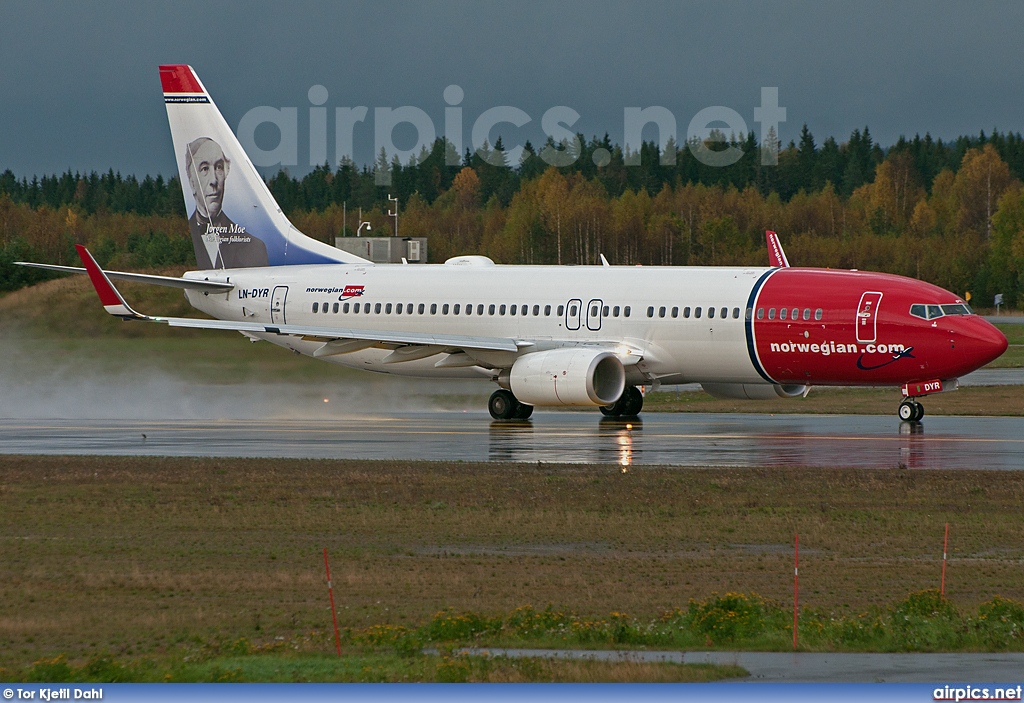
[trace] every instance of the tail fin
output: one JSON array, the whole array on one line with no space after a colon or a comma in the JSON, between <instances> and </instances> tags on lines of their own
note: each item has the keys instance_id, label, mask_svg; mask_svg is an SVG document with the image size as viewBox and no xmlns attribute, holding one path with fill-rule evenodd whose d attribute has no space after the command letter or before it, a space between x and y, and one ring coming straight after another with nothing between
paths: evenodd
<instances>
[{"instance_id":1,"label":"tail fin","mask_svg":"<svg viewBox=\"0 0 1024 703\"><path fill-rule=\"evenodd\" d=\"M285 216L192 68L186 65L162 65L160 74L182 189L198 267L209 269L327 263L370 263L365 260L308 237L297 230Z\"/></svg>"}]
</instances>

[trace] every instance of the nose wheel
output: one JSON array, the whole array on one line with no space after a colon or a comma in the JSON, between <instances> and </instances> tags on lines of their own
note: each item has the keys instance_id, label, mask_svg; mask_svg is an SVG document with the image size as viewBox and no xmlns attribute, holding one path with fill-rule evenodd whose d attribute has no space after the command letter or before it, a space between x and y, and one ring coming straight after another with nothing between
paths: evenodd
<instances>
[{"instance_id":1,"label":"nose wheel","mask_svg":"<svg viewBox=\"0 0 1024 703\"><path fill-rule=\"evenodd\" d=\"M924 417L924 407L914 399L910 398L901 403L898 410L898 414L901 420L909 422L918 422Z\"/></svg>"}]
</instances>

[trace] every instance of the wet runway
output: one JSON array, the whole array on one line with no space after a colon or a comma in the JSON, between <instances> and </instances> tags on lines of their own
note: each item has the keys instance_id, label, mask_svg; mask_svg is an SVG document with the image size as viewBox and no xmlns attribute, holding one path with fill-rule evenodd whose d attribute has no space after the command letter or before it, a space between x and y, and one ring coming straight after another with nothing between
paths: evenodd
<instances>
[{"instance_id":1,"label":"wet runway","mask_svg":"<svg viewBox=\"0 0 1024 703\"><path fill-rule=\"evenodd\" d=\"M1024 470L1024 418L928 417L922 425L910 425L888 416L848 416L664 413L649 413L636 422L610 421L593 412L537 412L530 421L492 421L486 413L442 411L338 418L334 420L132 421L106 420L0 420L0 453L377 459L597 463L630 465L792 466L957 469Z\"/></svg>"}]
</instances>

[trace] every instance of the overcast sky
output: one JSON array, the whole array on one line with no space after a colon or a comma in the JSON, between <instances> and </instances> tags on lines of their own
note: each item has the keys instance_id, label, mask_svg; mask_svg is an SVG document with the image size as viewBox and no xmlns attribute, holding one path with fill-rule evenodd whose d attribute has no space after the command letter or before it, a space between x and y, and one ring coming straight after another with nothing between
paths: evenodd
<instances>
[{"instance_id":1,"label":"overcast sky","mask_svg":"<svg viewBox=\"0 0 1024 703\"><path fill-rule=\"evenodd\" d=\"M298 162L289 171L300 174L309 170L309 88L320 84L328 89L328 155L335 156L333 107L369 106L369 118L355 129L355 157L361 163L373 158L373 108L411 105L424 109L443 133L445 87L454 84L462 87L465 140L476 117L489 107L516 106L533 118L526 126L497 129L508 145L542 141L541 116L551 107L565 104L581 115L573 130L623 140L623 109L663 105L675 115L681 135L699 109L720 104L736 110L752 130L762 87L779 87L779 102L788 112L780 137L788 143L806 122L819 143L829 134L844 142L854 128L866 125L883 146L914 132L948 138L981 130L1024 131L1024 2L922 2L755 2L611 1L477 2L190 2L16 2L0 1L0 170L10 168L19 176L76 170L171 175L174 163L157 68L160 63L191 63L234 130L247 112L257 106L298 107ZM277 132L267 124L256 132L257 143L272 148ZM394 132L398 147L409 147L416 134L411 128Z\"/></svg>"}]
</instances>

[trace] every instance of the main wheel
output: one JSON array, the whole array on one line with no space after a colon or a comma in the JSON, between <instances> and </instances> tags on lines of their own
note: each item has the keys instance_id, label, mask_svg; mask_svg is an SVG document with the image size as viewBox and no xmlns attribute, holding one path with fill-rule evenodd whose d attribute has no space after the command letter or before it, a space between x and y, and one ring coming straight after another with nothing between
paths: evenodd
<instances>
[{"instance_id":1,"label":"main wheel","mask_svg":"<svg viewBox=\"0 0 1024 703\"><path fill-rule=\"evenodd\" d=\"M621 403L621 399L612 404L607 406L600 406L600 412L606 417L618 417L622 415Z\"/></svg>"},{"instance_id":2,"label":"main wheel","mask_svg":"<svg viewBox=\"0 0 1024 703\"><path fill-rule=\"evenodd\" d=\"M616 405L621 404L621 416L630 417L635 417L641 412L644 400L643 395L639 389L634 386L627 386L624 391L622 396Z\"/></svg>"},{"instance_id":3,"label":"main wheel","mask_svg":"<svg viewBox=\"0 0 1024 703\"><path fill-rule=\"evenodd\" d=\"M514 419L525 420L531 417L534 410L534 406L523 403L517 401L518 407L514 415Z\"/></svg>"},{"instance_id":4,"label":"main wheel","mask_svg":"<svg viewBox=\"0 0 1024 703\"><path fill-rule=\"evenodd\" d=\"M511 391L503 389L498 389L490 397L488 403L488 410L493 419L510 419L515 417L520 405Z\"/></svg>"},{"instance_id":5,"label":"main wheel","mask_svg":"<svg viewBox=\"0 0 1024 703\"><path fill-rule=\"evenodd\" d=\"M918 408L921 408L921 413L923 416L923 407L911 400L905 400L899 405L898 414L901 420L912 422L918 420Z\"/></svg>"}]
</instances>

